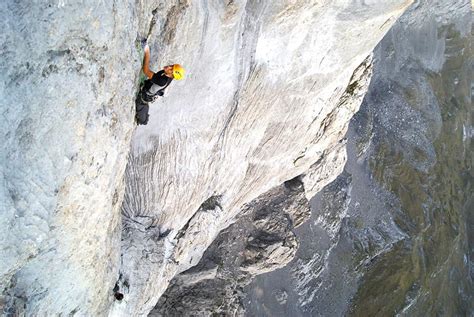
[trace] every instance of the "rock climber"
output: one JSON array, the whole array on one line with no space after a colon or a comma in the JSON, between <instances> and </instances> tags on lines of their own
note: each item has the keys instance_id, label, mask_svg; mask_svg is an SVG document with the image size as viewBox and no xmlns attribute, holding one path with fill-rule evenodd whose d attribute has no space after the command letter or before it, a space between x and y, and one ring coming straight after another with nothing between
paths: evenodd
<instances>
[{"instance_id":1,"label":"rock climber","mask_svg":"<svg viewBox=\"0 0 474 317\"><path fill-rule=\"evenodd\" d=\"M147 43L144 47L143 72L147 78L141 87L140 91L136 99L136 120L138 124L147 125L149 116L148 114L149 108L149 103L154 101L159 96L163 96L165 90L172 81L173 79L180 80L184 78L184 70L180 64L176 64L165 66L163 69L156 73L155 73L149 69L150 49Z\"/></svg>"}]
</instances>

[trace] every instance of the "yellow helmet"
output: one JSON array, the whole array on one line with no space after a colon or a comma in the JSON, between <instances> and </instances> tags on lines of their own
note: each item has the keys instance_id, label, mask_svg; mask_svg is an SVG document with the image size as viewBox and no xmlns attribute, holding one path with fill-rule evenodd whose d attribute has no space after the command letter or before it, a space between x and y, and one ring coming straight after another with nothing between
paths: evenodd
<instances>
[{"instance_id":1,"label":"yellow helmet","mask_svg":"<svg viewBox=\"0 0 474 317\"><path fill-rule=\"evenodd\" d=\"M185 71L183 67L182 66L178 64L174 64L173 67L173 78L177 80L180 80L184 78Z\"/></svg>"}]
</instances>

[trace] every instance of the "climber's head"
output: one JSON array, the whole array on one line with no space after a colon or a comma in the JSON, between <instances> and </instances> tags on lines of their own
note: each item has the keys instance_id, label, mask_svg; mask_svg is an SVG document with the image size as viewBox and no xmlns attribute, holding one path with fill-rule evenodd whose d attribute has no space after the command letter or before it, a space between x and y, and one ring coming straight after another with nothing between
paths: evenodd
<instances>
[{"instance_id":1,"label":"climber's head","mask_svg":"<svg viewBox=\"0 0 474 317\"><path fill-rule=\"evenodd\" d=\"M167 77L172 78L178 80L180 80L184 78L184 74L185 72L182 66L178 64L174 64L172 65L166 66L164 67L164 71Z\"/></svg>"}]
</instances>

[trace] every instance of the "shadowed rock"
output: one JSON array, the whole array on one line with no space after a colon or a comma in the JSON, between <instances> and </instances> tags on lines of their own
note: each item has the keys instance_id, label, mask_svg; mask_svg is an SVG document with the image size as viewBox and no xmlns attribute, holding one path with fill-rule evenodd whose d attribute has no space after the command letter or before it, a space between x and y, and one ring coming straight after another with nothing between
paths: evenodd
<instances>
[{"instance_id":1,"label":"shadowed rock","mask_svg":"<svg viewBox=\"0 0 474 317\"><path fill-rule=\"evenodd\" d=\"M245 206L235 222L220 234L207 250L197 265L175 277L150 316L185 316L219 314L235 314L239 315L243 313L242 298L242 288L249 283L254 276L277 269L287 264L295 255L298 243L293 230L297 225L294 220L301 224L310 216L309 204L305 196L303 184L299 177L286 182L280 186L260 196ZM284 300L283 293L280 299Z\"/></svg>"}]
</instances>

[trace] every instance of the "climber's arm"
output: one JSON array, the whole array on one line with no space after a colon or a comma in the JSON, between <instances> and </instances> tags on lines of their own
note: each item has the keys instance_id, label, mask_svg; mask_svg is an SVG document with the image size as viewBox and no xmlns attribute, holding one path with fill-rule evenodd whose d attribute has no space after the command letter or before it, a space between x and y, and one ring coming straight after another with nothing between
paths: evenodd
<instances>
[{"instance_id":1,"label":"climber's arm","mask_svg":"<svg viewBox=\"0 0 474 317\"><path fill-rule=\"evenodd\" d=\"M143 73L148 77L146 78L150 79L153 77L154 73L149 68L150 49L148 45L147 44L144 48L144 52L143 69Z\"/></svg>"}]
</instances>

